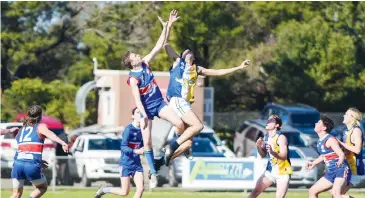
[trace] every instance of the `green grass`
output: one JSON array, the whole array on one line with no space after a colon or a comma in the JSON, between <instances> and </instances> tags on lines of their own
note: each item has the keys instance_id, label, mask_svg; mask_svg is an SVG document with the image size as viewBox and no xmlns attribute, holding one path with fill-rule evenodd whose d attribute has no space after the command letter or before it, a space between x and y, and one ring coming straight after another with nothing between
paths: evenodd
<instances>
[{"instance_id":1,"label":"green grass","mask_svg":"<svg viewBox=\"0 0 365 198\"><path fill-rule=\"evenodd\" d=\"M151 192L147 190L142 197L147 198L205 198L238 198L247 197L247 195L241 192L197 192L175 191L162 191L158 190L158 191ZM57 190L56 192L52 192L50 188L49 191L42 197L47 198L92 198L96 190L76 190L72 189L68 190ZM286 197L291 198L307 198L308 196L307 192L289 192ZM11 189L5 189L7 190L1 189L1 197L10 197L11 193ZM260 198L270 198L275 197L275 193L269 192L271 193L265 193L260 196ZM365 197L365 193L349 193L355 197ZM323 193L318 197L323 198L330 198L329 193ZM30 191L26 191L22 197L26 197L29 195ZM106 195L105 198L120 197L113 195ZM126 197L133 197L133 191Z\"/></svg>"}]
</instances>

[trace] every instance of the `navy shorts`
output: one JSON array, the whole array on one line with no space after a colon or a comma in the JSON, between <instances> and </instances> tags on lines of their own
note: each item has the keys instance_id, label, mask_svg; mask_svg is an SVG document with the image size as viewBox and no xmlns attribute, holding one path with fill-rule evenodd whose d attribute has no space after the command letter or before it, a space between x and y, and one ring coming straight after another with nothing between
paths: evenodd
<instances>
[{"instance_id":1,"label":"navy shorts","mask_svg":"<svg viewBox=\"0 0 365 198\"><path fill-rule=\"evenodd\" d=\"M350 168L345 164L344 164L340 167L336 167L338 166L332 167L328 167L328 171L327 172L323 177L332 183L334 183L335 179L338 178L344 178L347 183L349 183L351 179L351 175L352 176Z\"/></svg>"},{"instance_id":2,"label":"navy shorts","mask_svg":"<svg viewBox=\"0 0 365 198\"><path fill-rule=\"evenodd\" d=\"M11 178L15 179L22 180L26 179L30 181L41 179L45 178L44 177L42 169L42 164L38 162L34 162L30 161L30 162L14 160L13 168L11 174Z\"/></svg>"},{"instance_id":3,"label":"navy shorts","mask_svg":"<svg viewBox=\"0 0 365 198\"><path fill-rule=\"evenodd\" d=\"M137 165L133 166L120 166L119 168L121 177L129 177L134 176L136 172L143 172L143 168L142 165Z\"/></svg>"},{"instance_id":4,"label":"navy shorts","mask_svg":"<svg viewBox=\"0 0 365 198\"><path fill-rule=\"evenodd\" d=\"M156 102L155 102L151 105L144 105L145 110L148 118L150 120L154 120L152 119L156 116L159 116L160 111L166 106L166 102L162 99L160 101ZM142 119L142 115L141 113L141 117Z\"/></svg>"}]
</instances>

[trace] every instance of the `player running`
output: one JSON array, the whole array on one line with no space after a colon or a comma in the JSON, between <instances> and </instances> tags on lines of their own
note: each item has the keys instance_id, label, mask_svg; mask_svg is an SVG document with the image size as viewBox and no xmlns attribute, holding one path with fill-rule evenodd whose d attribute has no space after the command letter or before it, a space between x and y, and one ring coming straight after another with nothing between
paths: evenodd
<instances>
[{"instance_id":1,"label":"player running","mask_svg":"<svg viewBox=\"0 0 365 198\"><path fill-rule=\"evenodd\" d=\"M151 137L152 121L155 115L172 123L179 131L184 129L184 124L182 121L174 111L167 107L160 90L155 80L151 69L148 64L157 54L163 47L167 36L172 25L179 17L177 17L177 10L171 11L169 21L165 23L160 17L159 19L163 26L162 32L158 40L156 45L149 54L142 59L139 55L128 51L124 56L124 65L131 69L127 83L131 86L133 96L135 100L135 103L141 115L142 134L144 143L144 154L148 163L150 170L149 176L151 181L149 186L153 188L157 186L157 172L154 166L154 157L152 147Z\"/></svg>"},{"instance_id":2,"label":"player running","mask_svg":"<svg viewBox=\"0 0 365 198\"><path fill-rule=\"evenodd\" d=\"M274 183L276 183L277 190L276 191L276 198L282 198L286 195L288 188L290 176L293 172L291 166L289 155L288 142L286 137L282 133L280 129L282 125L282 121L279 116L275 115L271 115L267 121L266 126L267 133L265 135L264 140L261 138L258 139L256 143L258 152L263 159L269 153L269 160L267 165L266 170L262 176L258 180L255 187L249 196L249 198L257 197L264 191Z\"/></svg>"},{"instance_id":3,"label":"player running","mask_svg":"<svg viewBox=\"0 0 365 198\"><path fill-rule=\"evenodd\" d=\"M28 109L27 116L24 122L23 126L19 131L15 138L18 144L18 148L14 158L14 162L12 171L11 175L13 182L13 191L12 198L20 198L23 192L24 180L26 179L30 181L36 188L27 198L37 198L42 196L47 190L47 182L46 178L43 174L43 166L47 165L43 162L42 164L42 155L44 142L45 138L49 138L51 140L61 144L64 151L68 153L68 145L58 137L54 133L48 129L46 125L40 123L42 115L42 111L41 107L37 105L33 105Z\"/></svg>"},{"instance_id":4,"label":"player running","mask_svg":"<svg viewBox=\"0 0 365 198\"><path fill-rule=\"evenodd\" d=\"M121 148L120 168L121 184L121 188L102 187L95 193L95 198L99 198L106 194L111 194L123 196L128 196L130 189L130 178L132 177L136 186L136 190L134 198L141 198L144 190L143 172L143 168L141 162L140 157L144 152L142 134L140 126L140 122L141 120L140 116L140 112L136 107L132 111L133 122L126 127L122 135Z\"/></svg>"},{"instance_id":5,"label":"player running","mask_svg":"<svg viewBox=\"0 0 365 198\"><path fill-rule=\"evenodd\" d=\"M192 110L191 104L194 102L194 88L197 82L198 75L207 76L220 76L227 75L239 70L246 68L250 64L250 60L245 60L242 64L236 67L228 69L207 69L201 66L196 66L194 55L192 51L188 49L183 52L180 57L168 43L165 44L165 49L169 56L175 60L170 70L170 79L167 94L167 98L169 101L169 105L180 117L183 120L187 127L183 134L178 132L179 136L176 140L171 142L170 146L170 150L166 153L165 164L169 165L170 160L175 158L181 154L184 153L187 158L189 158L191 154L190 149L192 145L192 138L200 132L203 128L203 124L197 116Z\"/></svg>"},{"instance_id":6,"label":"player running","mask_svg":"<svg viewBox=\"0 0 365 198\"><path fill-rule=\"evenodd\" d=\"M332 120L325 116L321 116L320 120L316 124L314 129L318 135L319 139L317 145L317 149L320 155L316 160L306 163L306 167L310 170L323 161L327 164L327 173L312 186L309 190L309 198L317 198L320 193L331 189L331 193L334 198L339 198L346 197L345 193L341 192L343 188L348 185L351 178L351 171L348 165L343 152L340 147L339 143L336 138L328 133L333 129L334 124Z\"/></svg>"}]
</instances>

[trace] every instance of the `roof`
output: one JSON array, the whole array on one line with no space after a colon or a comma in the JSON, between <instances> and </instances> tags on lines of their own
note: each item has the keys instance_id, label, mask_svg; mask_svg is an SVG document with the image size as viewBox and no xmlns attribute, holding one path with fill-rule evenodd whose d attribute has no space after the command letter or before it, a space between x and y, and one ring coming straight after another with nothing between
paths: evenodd
<instances>
[{"instance_id":1,"label":"roof","mask_svg":"<svg viewBox=\"0 0 365 198\"><path fill-rule=\"evenodd\" d=\"M57 119L50 116L44 115L43 113L42 118L40 123L46 124L49 129L62 129L64 128L62 123L58 120ZM19 114L18 114L14 120L15 121L19 121L26 116L26 113L21 113Z\"/></svg>"},{"instance_id":2,"label":"roof","mask_svg":"<svg viewBox=\"0 0 365 198\"><path fill-rule=\"evenodd\" d=\"M315 108L308 105L299 103L297 104L281 104L273 103L269 103L266 105L271 105L276 106L291 112L314 112L319 113L319 111Z\"/></svg>"}]
</instances>

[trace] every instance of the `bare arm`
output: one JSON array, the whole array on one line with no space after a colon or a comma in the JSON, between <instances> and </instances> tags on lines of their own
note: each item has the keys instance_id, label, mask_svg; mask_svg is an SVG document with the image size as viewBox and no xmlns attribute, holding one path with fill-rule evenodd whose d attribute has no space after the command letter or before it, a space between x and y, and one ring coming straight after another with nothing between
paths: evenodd
<instances>
[{"instance_id":1,"label":"bare arm","mask_svg":"<svg viewBox=\"0 0 365 198\"><path fill-rule=\"evenodd\" d=\"M58 137L58 136L48 129L48 127L44 124L39 124L38 129L39 133L40 133L45 136L51 140L60 144L63 146L68 146L65 142Z\"/></svg>"},{"instance_id":2,"label":"bare arm","mask_svg":"<svg viewBox=\"0 0 365 198\"><path fill-rule=\"evenodd\" d=\"M323 157L321 154L317 159L312 162L313 164L313 166L315 166L322 162L323 161L324 161Z\"/></svg>"},{"instance_id":3,"label":"bare arm","mask_svg":"<svg viewBox=\"0 0 365 198\"><path fill-rule=\"evenodd\" d=\"M280 135L278 139L278 143L280 148L280 150L277 154L277 152L272 152L271 154L276 158L282 160L286 160L287 158L288 150L288 146L287 139L284 135Z\"/></svg>"},{"instance_id":4,"label":"bare arm","mask_svg":"<svg viewBox=\"0 0 365 198\"><path fill-rule=\"evenodd\" d=\"M265 144L264 140L262 139L264 138L259 137L256 142L256 144L258 152L263 159L267 154L267 151L263 148Z\"/></svg>"},{"instance_id":5,"label":"bare arm","mask_svg":"<svg viewBox=\"0 0 365 198\"><path fill-rule=\"evenodd\" d=\"M175 61L178 57L179 59L179 56L174 50L167 42L164 46L165 49L169 57L173 58Z\"/></svg>"},{"instance_id":6,"label":"bare arm","mask_svg":"<svg viewBox=\"0 0 365 198\"><path fill-rule=\"evenodd\" d=\"M14 127L13 128L7 129L1 129L0 134L0 135L4 135L14 133L20 130L18 129L20 128Z\"/></svg>"},{"instance_id":7,"label":"bare arm","mask_svg":"<svg viewBox=\"0 0 365 198\"><path fill-rule=\"evenodd\" d=\"M134 78L130 78L129 82L131 87L133 96L135 101L135 103L138 109L144 117L147 117L147 115L144 108L142 103L141 101L138 85L138 81Z\"/></svg>"},{"instance_id":8,"label":"bare arm","mask_svg":"<svg viewBox=\"0 0 365 198\"><path fill-rule=\"evenodd\" d=\"M157 42L155 46L148 55L146 55L143 59L143 61L148 62L150 62L158 53L163 47L163 45L165 41L167 26L165 26L167 25L163 26L163 29Z\"/></svg>"},{"instance_id":9,"label":"bare arm","mask_svg":"<svg viewBox=\"0 0 365 198\"><path fill-rule=\"evenodd\" d=\"M208 76L221 76L225 75L230 74L236 71L247 67L248 65L249 67L250 62L249 60L245 60L242 64L233 68L225 69L207 69L203 67L199 66L198 67L198 73L199 75Z\"/></svg>"},{"instance_id":10,"label":"bare arm","mask_svg":"<svg viewBox=\"0 0 365 198\"><path fill-rule=\"evenodd\" d=\"M347 144L339 141L340 144L346 149L354 153L359 154L361 151L362 147L361 143L362 139L362 133L360 129L359 128L355 128L352 133L351 138L353 140L354 146L350 145Z\"/></svg>"},{"instance_id":11,"label":"bare arm","mask_svg":"<svg viewBox=\"0 0 365 198\"><path fill-rule=\"evenodd\" d=\"M343 163L345 158L344 152L342 150L339 145L339 142L334 138L330 138L325 142L326 146L332 148L334 151L339 157L339 161L336 163L339 165Z\"/></svg>"},{"instance_id":12,"label":"bare arm","mask_svg":"<svg viewBox=\"0 0 365 198\"><path fill-rule=\"evenodd\" d=\"M262 158L263 158L267 155L267 151L260 146L257 146L258 153L259 153Z\"/></svg>"}]
</instances>

